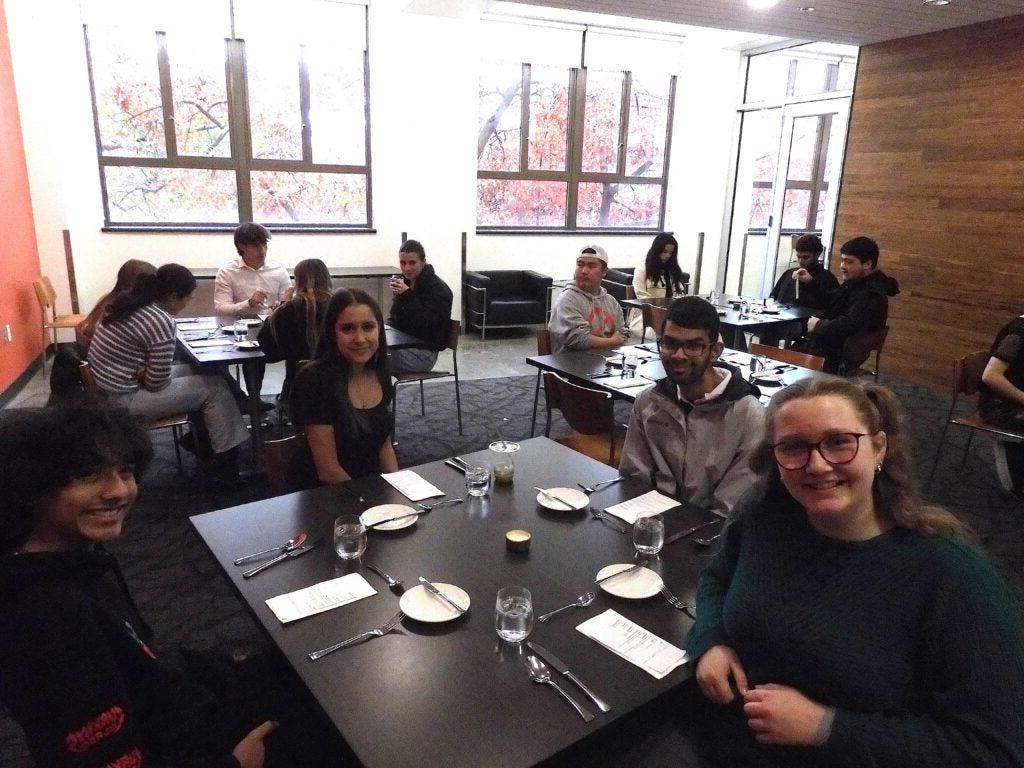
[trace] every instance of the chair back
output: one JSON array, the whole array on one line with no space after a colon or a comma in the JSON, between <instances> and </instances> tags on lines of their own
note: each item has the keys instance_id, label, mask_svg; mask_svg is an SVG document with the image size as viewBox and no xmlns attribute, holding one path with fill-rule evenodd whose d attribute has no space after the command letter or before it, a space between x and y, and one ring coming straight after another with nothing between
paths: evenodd
<instances>
[{"instance_id":1,"label":"chair back","mask_svg":"<svg viewBox=\"0 0 1024 768\"><path fill-rule=\"evenodd\" d=\"M982 380L983 373L991 356L989 350L980 350L971 353L955 361L954 373L955 383L954 394L974 395L978 393Z\"/></svg>"},{"instance_id":2,"label":"chair back","mask_svg":"<svg viewBox=\"0 0 1024 768\"><path fill-rule=\"evenodd\" d=\"M824 357L803 353L788 349L781 349L774 346L757 343L752 343L748 345L748 350L751 355L765 357L782 362L818 371L822 370L825 362Z\"/></svg>"},{"instance_id":3,"label":"chair back","mask_svg":"<svg viewBox=\"0 0 1024 768\"><path fill-rule=\"evenodd\" d=\"M643 328L642 339L646 338L646 329L650 327L653 331L656 339L660 338L661 333L668 311L667 307L660 307L647 303L642 303L642 318Z\"/></svg>"},{"instance_id":4,"label":"chair back","mask_svg":"<svg viewBox=\"0 0 1024 768\"><path fill-rule=\"evenodd\" d=\"M563 415L569 425L573 430L582 434L613 434L614 422L612 407L612 397L609 393L576 385L552 372L546 371L544 375L545 393L557 390Z\"/></svg>"},{"instance_id":5,"label":"chair back","mask_svg":"<svg viewBox=\"0 0 1024 768\"><path fill-rule=\"evenodd\" d=\"M459 338L462 333L462 326L460 320L450 320L448 336L447 337L446 348L451 349L454 353L458 347Z\"/></svg>"},{"instance_id":6,"label":"chair back","mask_svg":"<svg viewBox=\"0 0 1024 768\"><path fill-rule=\"evenodd\" d=\"M634 288L631 284L626 286L626 300L636 300L636 293Z\"/></svg>"},{"instance_id":7,"label":"chair back","mask_svg":"<svg viewBox=\"0 0 1024 768\"><path fill-rule=\"evenodd\" d=\"M867 361L873 351L876 357L874 374L877 378L878 366L878 361L888 335L889 327L885 326L877 331L866 331L854 334L847 338L843 346L842 354L843 364L847 370L852 370L857 368Z\"/></svg>"},{"instance_id":8,"label":"chair back","mask_svg":"<svg viewBox=\"0 0 1024 768\"><path fill-rule=\"evenodd\" d=\"M535 334L538 355L548 355L552 354L551 335L549 330L545 329L536 331Z\"/></svg>"},{"instance_id":9,"label":"chair back","mask_svg":"<svg viewBox=\"0 0 1024 768\"><path fill-rule=\"evenodd\" d=\"M42 277L33 281L33 286L41 311L45 317L52 320L54 309L55 295L51 293L52 289L52 285L47 278Z\"/></svg>"},{"instance_id":10,"label":"chair back","mask_svg":"<svg viewBox=\"0 0 1024 768\"><path fill-rule=\"evenodd\" d=\"M276 440L264 440L260 446L261 455L269 487L277 494L287 493L315 486L318 482L310 450L304 434L298 434Z\"/></svg>"}]
</instances>

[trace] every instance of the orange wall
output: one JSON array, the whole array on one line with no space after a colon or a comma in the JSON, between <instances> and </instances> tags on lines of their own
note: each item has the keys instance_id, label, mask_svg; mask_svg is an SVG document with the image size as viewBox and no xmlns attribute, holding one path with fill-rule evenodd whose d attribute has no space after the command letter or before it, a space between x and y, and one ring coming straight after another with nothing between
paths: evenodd
<instances>
[{"instance_id":1,"label":"orange wall","mask_svg":"<svg viewBox=\"0 0 1024 768\"><path fill-rule=\"evenodd\" d=\"M6 323L11 326L13 343L7 344L0 337L0 394L25 371L40 352L39 309L31 283L40 273L40 268L16 96L3 0L0 0L0 333Z\"/></svg>"}]
</instances>

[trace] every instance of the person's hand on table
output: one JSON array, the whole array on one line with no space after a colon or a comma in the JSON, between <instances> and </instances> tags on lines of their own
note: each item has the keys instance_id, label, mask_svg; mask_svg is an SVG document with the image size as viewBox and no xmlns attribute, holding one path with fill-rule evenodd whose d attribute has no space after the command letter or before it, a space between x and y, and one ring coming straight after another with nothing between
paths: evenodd
<instances>
[{"instance_id":1,"label":"person's hand on table","mask_svg":"<svg viewBox=\"0 0 1024 768\"><path fill-rule=\"evenodd\" d=\"M812 276L806 269L801 267L794 271L793 275L793 279L801 282L802 283L810 283L812 280Z\"/></svg>"},{"instance_id":2,"label":"person's hand on table","mask_svg":"<svg viewBox=\"0 0 1024 768\"><path fill-rule=\"evenodd\" d=\"M788 686L771 683L757 686L744 692L744 711L751 729L759 743L793 746L819 746L827 739L831 726L831 709L809 698L797 690Z\"/></svg>"},{"instance_id":3,"label":"person's hand on table","mask_svg":"<svg viewBox=\"0 0 1024 768\"><path fill-rule=\"evenodd\" d=\"M249 307L256 308L263 304L267 298L266 291L258 290L252 294L248 300Z\"/></svg>"},{"instance_id":4,"label":"person's hand on table","mask_svg":"<svg viewBox=\"0 0 1024 768\"><path fill-rule=\"evenodd\" d=\"M698 662L696 670L696 679L701 690L710 701L723 705L730 703L735 698L729 681L734 681L737 688L741 693L746 691L748 684L745 672L737 654L731 647L724 645L716 645L705 652Z\"/></svg>"},{"instance_id":5,"label":"person's hand on table","mask_svg":"<svg viewBox=\"0 0 1024 768\"><path fill-rule=\"evenodd\" d=\"M263 768L265 757L265 750L264 739L277 728L278 723L271 721L266 721L247 734L234 748L231 753L234 758L238 760L242 768Z\"/></svg>"}]
</instances>

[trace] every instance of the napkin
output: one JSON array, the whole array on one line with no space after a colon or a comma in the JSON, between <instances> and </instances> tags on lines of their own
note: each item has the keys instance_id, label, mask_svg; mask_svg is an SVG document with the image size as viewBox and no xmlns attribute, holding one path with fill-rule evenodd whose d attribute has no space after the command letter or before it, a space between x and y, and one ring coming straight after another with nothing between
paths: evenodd
<instances>
[{"instance_id":1,"label":"napkin","mask_svg":"<svg viewBox=\"0 0 1024 768\"><path fill-rule=\"evenodd\" d=\"M338 607L378 593L360 573L351 573L344 576L316 584L306 588L267 599L266 604L283 624Z\"/></svg>"},{"instance_id":2,"label":"napkin","mask_svg":"<svg viewBox=\"0 0 1024 768\"><path fill-rule=\"evenodd\" d=\"M631 378L624 378L613 375L612 377L602 378L600 382L603 386L612 388L617 390L630 389L637 387L643 388L650 386L651 380L641 375Z\"/></svg>"},{"instance_id":3,"label":"napkin","mask_svg":"<svg viewBox=\"0 0 1024 768\"><path fill-rule=\"evenodd\" d=\"M659 514L669 509L679 506L679 502L662 494L655 489L640 496L606 508L606 512L616 516L631 525L635 523L637 517Z\"/></svg>"},{"instance_id":4,"label":"napkin","mask_svg":"<svg viewBox=\"0 0 1024 768\"><path fill-rule=\"evenodd\" d=\"M661 679L670 673L675 668L684 664L689 660L685 650L674 646L609 608L603 613L588 620L577 626L577 630L600 644L622 658L636 665L657 679Z\"/></svg>"},{"instance_id":5,"label":"napkin","mask_svg":"<svg viewBox=\"0 0 1024 768\"><path fill-rule=\"evenodd\" d=\"M425 480L412 470L403 470L392 473L386 473L381 475L383 479L412 501L419 501L436 496L444 496L444 492Z\"/></svg>"}]
</instances>

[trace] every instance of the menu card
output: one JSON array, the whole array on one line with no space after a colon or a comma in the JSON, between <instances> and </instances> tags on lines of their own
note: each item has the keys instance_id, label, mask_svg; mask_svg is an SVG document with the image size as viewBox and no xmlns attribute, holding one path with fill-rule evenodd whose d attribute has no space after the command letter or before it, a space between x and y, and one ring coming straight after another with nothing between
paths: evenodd
<instances>
[{"instance_id":1,"label":"menu card","mask_svg":"<svg viewBox=\"0 0 1024 768\"><path fill-rule=\"evenodd\" d=\"M600 382L603 386L609 387L618 390L630 389L638 387L643 388L650 386L652 380L642 375L630 378L624 378L612 375L612 377L602 378Z\"/></svg>"},{"instance_id":2,"label":"menu card","mask_svg":"<svg viewBox=\"0 0 1024 768\"><path fill-rule=\"evenodd\" d=\"M638 517L659 514L672 508L679 506L679 502L662 494L655 489L640 496L606 508L606 512L618 517L632 526Z\"/></svg>"},{"instance_id":3,"label":"menu card","mask_svg":"<svg viewBox=\"0 0 1024 768\"><path fill-rule=\"evenodd\" d=\"M670 673L673 669L686 663L689 659L685 650L672 645L611 609L578 625L576 629L622 658L636 665L657 679L661 679Z\"/></svg>"},{"instance_id":4,"label":"menu card","mask_svg":"<svg viewBox=\"0 0 1024 768\"><path fill-rule=\"evenodd\" d=\"M344 576L316 584L306 588L267 599L266 604L283 624L338 607L378 593L360 573L351 573Z\"/></svg>"},{"instance_id":5,"label":"menu card","mask_svg":"<svg viewBox=\"0 0 1024 768\"><path fill-rule=\"evenodd\" d=\"M383 479L412 501L418 501L437 496L444 496L444 492L429 483L412 470L403 470L392 473L385 473L381 475Z\"/></svg>"}]
</instances>

